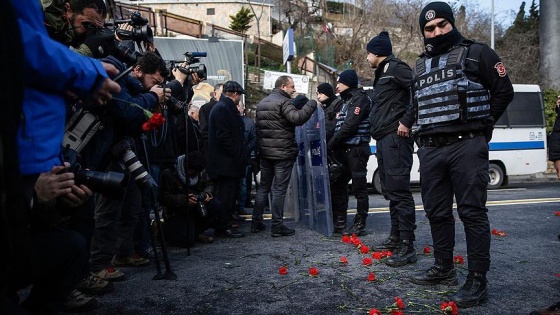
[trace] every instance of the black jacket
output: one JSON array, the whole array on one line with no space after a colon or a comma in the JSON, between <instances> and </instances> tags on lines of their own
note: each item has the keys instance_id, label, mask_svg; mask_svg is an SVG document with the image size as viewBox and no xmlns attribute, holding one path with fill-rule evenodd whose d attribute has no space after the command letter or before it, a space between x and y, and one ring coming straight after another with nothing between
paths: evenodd
<instances>
[{"instance_id":1,"label":"black jacket","mask_svg":"<svg viewBox=\"0 0 560 315\"><path fill-rule=\"evenodd\" d=\"M460 37L460 39L452 49L459 45L481 45L480 49L473 50L472 48L468 49L464 70L467 77L471 80L481 83L484 87L488 89L490 96L490 117L486 119L480 120L469 121L465 123L458 122L454 124L430 129L419 130L419 136L434 134L463 132L470 131L481 131L489 133L490 139L494 123L499 119L513 99L514 93L512 84L498 55L488 46L484 44L474 42ZM415 112L417 115L417 108L418 104L414 101Z\"/></svg>"},{"instance_id":2,"label":"black jacket","mask_svg":"<svg viewBox=\"0 0 560 315\"><path fill-rule=\"evenodd\" d=\"M549 160L552 161L560 160L560 108L556 107L557 116L553 127L553 130L549 138L549 144L548 142L549 152Z\"/></svg>"},{"instance_id":3,"label":"black jacket","mask_svg":"<svg viewBox=\"0 0 560 315\"><path fill-rule=\"evenodd\" d=\"M323 103L324 107L325 120L326 140L328 142L334 133L334 129L336 121L336 113L341 109L343 104L342 100L338 97L335 96L330 98Z\"/></svg>"},{"instance_id":4,"label":"black jacket","mask_svg":"<svg viewBox=\"0 0 560 315\"><path fill-rule=\"evenodd\" d=\"M411 100L412 70L408 65L393 55L390 55L378 65L375 74L373 97L373 108L370 117L371 127L370 131L372 137L377 140L391 133L396 133L400 122L410 129L414 123L415 115Z\"/></svg>"},{"instance_id":5,"label":"black jacket","mask_svg":"<svg viewBox=\"0 0 560 315\"><path fill-rule=\"evenodd\" d=\"M213 97L209 102L202 105L199 111L199 124L202 135L202 137L204 145L204 149L206 149L208 144L208 124L210 113L212 109L217 102Z\"/></svg>"},{"instance_id":6,"label":"black jacket","mask_svg":"<svg viewBox=\"0 0 560 315\"><path fill-rule=\"evenodd\" d=\"M257 105L256 112L257 140L260 158L275 160L280 160L295 159L298 154L298 150L295 139L295 127L302 125L308 120L316 109L317 105L316 101L310 100L299 110L293 105L292 100L287 93L275 87L270 95L265 98Z\"/></svg>"},{"instance_id":7,"label":"black jacket","mask_svg":"<svg viewBox=\"0 0 560 315\"><path fill-rule=\"evenodd\" d=\"M366 92L361 88L350 88L339 94L343 103L350 102L347 110L347 114L342 125L338 131L336 131L328 142L328 146L329 150L333 150L339 145L345 142L349 138L356 136L358 132L360 124L365 120L368 120L372 105L370 99ZM339 110L335 113L338 114Z\"/></svg>"},{"instance_id":8,"label":"black jacket","mask_svg":"<svg viewBox=\"0 0 560 315\"><path fill-rule=\"evenodd\" d=\"M224 95L222 95L219 102L215 104L210 114L208 127L209 135L208 142L207 167L207 171L211 179L220 177L233 178L241 178L245 176L246 158L246 146L244 136L244 123L236 106L232 100Z\"/></svg>"},{"instance_id":9,"label":"black jacket","mask_svg":"<svg viewBox=\"0 0 560 315\"><path fill-rule=\"evenodd\" d=\"M170 168L163 171L160 178L160 192L159 194L160 202L166 207L168 215L177 215L186 214L186 210L188 206L186 191L185 186L180 180L176 170L174 168ZM207 178L207 174L203 171L198 177L198 182L196 185L189 187L189 194L197 195L201 192L205 192L213 196L215 188L213 183Z\"/></svg>"}]
</instances>

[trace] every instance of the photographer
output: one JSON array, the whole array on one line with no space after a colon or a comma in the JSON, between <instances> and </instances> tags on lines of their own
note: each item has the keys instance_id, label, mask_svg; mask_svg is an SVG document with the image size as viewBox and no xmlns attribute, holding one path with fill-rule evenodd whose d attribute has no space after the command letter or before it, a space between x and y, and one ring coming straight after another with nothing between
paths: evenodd
<instances>
[{"instance_id":1,"label":"photographer","mask_svg":"<svg viewBox=\"0 0 560 315\"><path fill-rule=\"evenodd\" d=\"M144 110L154 111L159 108L160 104L169 98L170 89L159 86L167 75L167 69L162 59L154 53L148 52L140 57L130 73L118 81L122 92L115 94L112 101L101 116L105 127L95 135L96 145L90 152L92 160L100 166L108 165L105 170L119 172L123 172L120 159L108 151L123 140L138 136L142 133L141 126L146 119ZM91 270L94 275L106 280L121 280L125 275L113 267L118 266L143 266L149 264L149 260L138 256L134 251L133 238L134 230L141 214L141 192L131 176L122 197L118 199L113 199L103 195L98 198L95 211L95 230L93 236L91 248ZM126 67L124 63L113 57L109 57L103 60L112 64L120 71L124 71Z\"/></svg>"},{"instance_id":2,"label":"photographer","mask_svg":"<svg viewBox=\"0 0 560 315\"><path fill-rule=\"evenodd\" d=\"M204 170L205 166L205 158L201 152L193 152L188 155L188 166L184 155L178 156L177 163L173 169L168 169L163 172L161 177L160 196L161 203L166 207L165 232L166 240L172 245L182 247L191 246L195 244L188 244L188 234L194 231L187 231L187 226L194 229L196 240L201 243L212 243L214 238L203 233L212 225L214 219L218 222L227 221L227 216L218 202L213 196L215 188ZM188 183L190 192L185 195L185 187Z\"/></svg>"},{"instance_id":3,"label":"photographer","mask_svg":"<svg viewBox=\"0 0 560 315\"><path fill-rule=\"evenodd\" d=\"M107 29L102 29L107 11L105 4L103 0L41 0L44 13L44 23L51 38L69 47L82 55L92 57L99 58L107 55L114 45L114 36L112 31Z\"/></svg>"}]
</instances>

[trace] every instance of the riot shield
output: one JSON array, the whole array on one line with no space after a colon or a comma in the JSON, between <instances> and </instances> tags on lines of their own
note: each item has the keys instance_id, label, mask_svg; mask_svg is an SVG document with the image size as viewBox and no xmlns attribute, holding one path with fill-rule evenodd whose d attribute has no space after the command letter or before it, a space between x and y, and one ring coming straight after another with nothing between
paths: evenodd
<instances>
[{"instance_id":1,"label":"riot shield","mask_svg":"<svg viewBox=\"0 0 560 315\"><path fill-rule=\"evenodd\" d=\"M298 195L300 218L310 228L327 236L331 236L333 231L333 226L331 206L330 185L328 174L326 136L324 112L319 105L318 108L309 120L302 126L296 128L296 139L299 150L299 154L296 162L298 179Z\"/></svg>"}]
</instances>

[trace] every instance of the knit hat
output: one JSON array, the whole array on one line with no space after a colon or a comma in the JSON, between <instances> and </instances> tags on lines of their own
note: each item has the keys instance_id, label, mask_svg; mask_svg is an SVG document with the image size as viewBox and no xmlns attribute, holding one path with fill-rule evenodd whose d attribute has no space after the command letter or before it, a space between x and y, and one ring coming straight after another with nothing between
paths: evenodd
<instances>
[{"instance_id":1,"label":"knit hat","mask_svg":"<svg viewBox=\"0 0 560 315\"><path fill-rule=\"evenodd\" d=\"M358 77L356 71L352 69L347 69L349 70L346 70L341 73L340 74L337 81L346 85L351 88L356 88L358 85Z\"/></svg>"},{"instance_id":2,"label":"knit hat","mask_svg":"<svg viewBox=\"0 0 560 315\"><path fill-rule=\"evenodd\" d=\"M372 38L366 46L366 50L371 53L380 56L388 56L392 54L392 45L387 31L382 31L379 35Z\"/></svg>"},{"instance_id":3,"label":"knit hat","mask_svg":"<svg viewBox=\"0 0 560 315\"><path fill-rule=\"evenodd\" d=\"M444 18L454 26L455 20L451 7L445 2L431 2L424 7L420 14L419 19L420 30L423 35L423 30L425 25L430 21L436 18Z\"/></svg>"},{"instance_id":4,"label":"knit hat","mask_svg":"<svg viewBox=\"0 0 560 315\"><path fill-rule=\"evenodd\" d=\"M329 98L335 97L335 95L333 87L328 83L321 83L317 88L317 92L325 95Z\"/></svg>"},{"instance_id":5,"label":"knit hat","mask_svg":"<svg viewBox=\"0 0 560 315\"><path fill-rule=\"evenodd\" d=\"M292 101L293 105L298 109L301 109L309 100L305 95L301 94L300 94Z\"/></svg>"}]
</instances>

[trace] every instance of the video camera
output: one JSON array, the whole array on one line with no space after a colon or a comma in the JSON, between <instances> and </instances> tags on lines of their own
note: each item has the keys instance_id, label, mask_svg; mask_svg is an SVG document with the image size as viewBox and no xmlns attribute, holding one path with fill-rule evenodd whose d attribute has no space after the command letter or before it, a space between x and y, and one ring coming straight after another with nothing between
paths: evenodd
<instances>
[{"instance_id":1,"label":"video camera","mask_svg":"<svg viewBox=\"0 0 560 315\"><path fill-rule=\"evenodd\" d=\"M153 42L153 32L151 28L148 24L148 19L141 16L141 15L137 10L131 14L129 19L121 20L110 20L103 25L106 27L112 27L118 36L122 40L132 40L138 42ZM116 26L121 24L129 24L134 28L130 31L121 29Z\"/></svg>"},{"instance_id":2,"label":"video camera","mask_svg":"<svg viewBox=\"0 0 560 315\"><path fill-rule=\"evenodd\" d=\"M200 62L200 58L207 57L207 52L184 52L185 60L181 61L175 60L171 61L171 68L176 68L183 73L189 75L195 72L200 79L207 79L207 70L205 64L193 65L192 64ZM178 64L183 64L181 63L186 63L190 66L186 68L178 66Z\"/></svg>"}]
</instances>

